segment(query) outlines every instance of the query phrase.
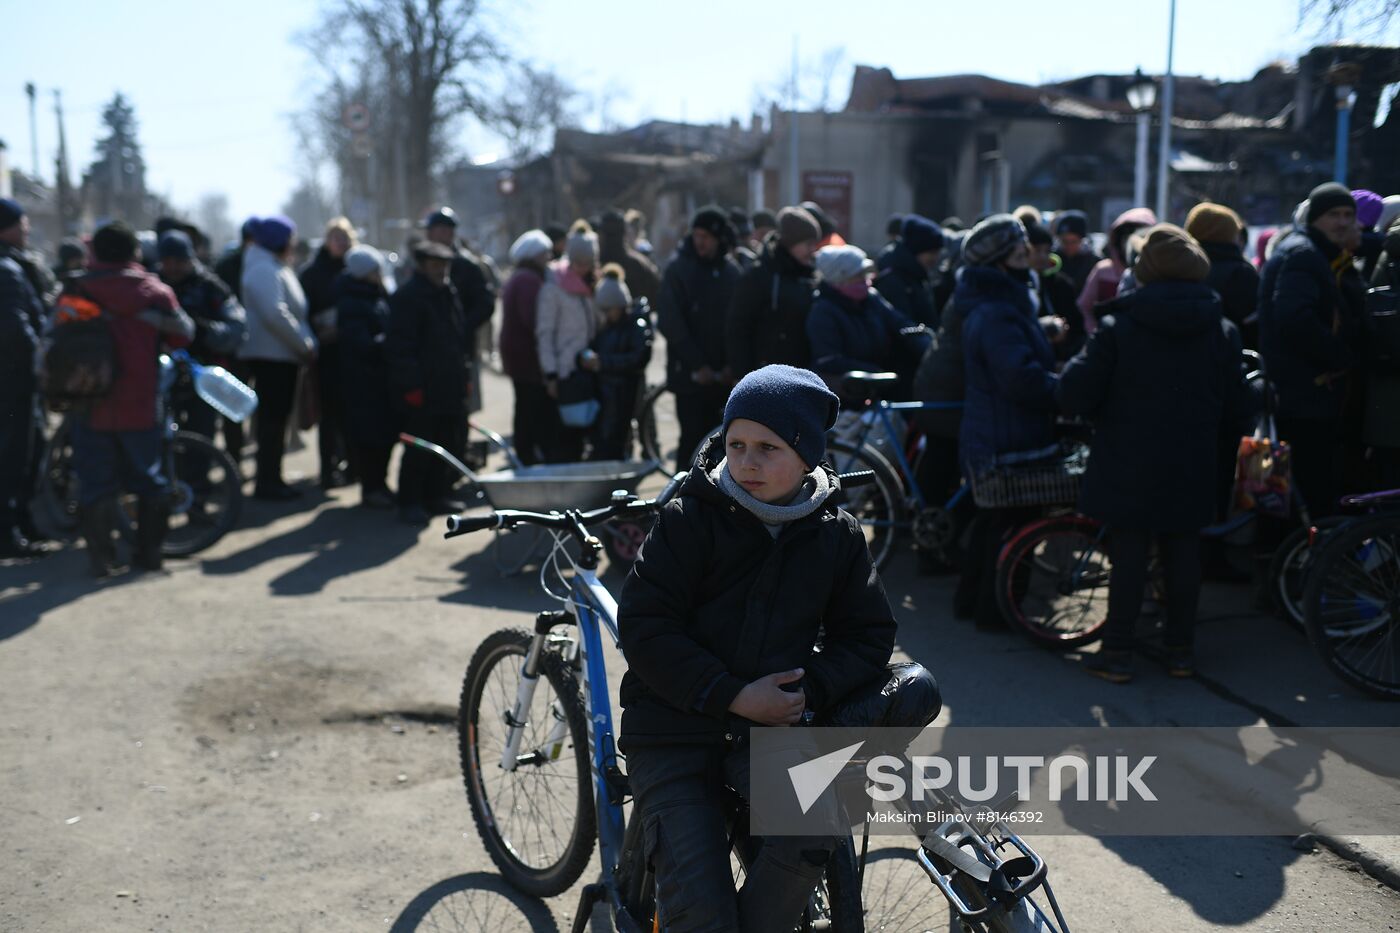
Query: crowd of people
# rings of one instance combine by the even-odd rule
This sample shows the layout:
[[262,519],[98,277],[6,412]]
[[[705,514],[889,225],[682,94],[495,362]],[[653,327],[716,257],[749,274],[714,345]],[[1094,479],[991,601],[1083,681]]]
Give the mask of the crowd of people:
[[[1110,680],[1132,676],[1125,654],[1154,540],[1165,559],[1172,612],[1167,636],[1186,673],[1200,568],[1199,530],[1227,510],[1235,440],[1251,429],[1259,398],[1242,384],[1241,348],[1260,350],[1277,394],[1278,433],[1291,444],[1294,478],[1312,516],[1325,515],[1344,491],[1400,485],[1399,353],[1390,323],[1400,250],[1400,199],[1325,183],[1300,204],[1292,222],[1249,243],[1241,216],[1223,204],[1199,203],[1177,228],[1140,206],[1124,212],[1097,238],[1083,211],[1024,208],[965,224],[910,214],[890,218],[889,241],[873,257],[847,240],[815,202],[753,213],[707,205],[693,215],[675,252],[657,269],[640,213],[609,208],[593,218],[526,231],[513,242],[504,283],[491,260],[467,248],[450,207],[427,214],[397,269],[342,217],[330,222],[310,256],[286,217],[249,218],[237,246],[215,262],[207,236],[170,218],[148,236],[114,221],[85,241],[64,240],[52,270],[27,249],[28,219],[16,201],[0,201],[0,545],[6,556],[32,556],[46,549],[26,509],[43,425],[36,367],[62,293],[81,290],[109,316],[119,363],[110,394],[75,413],[74,463],[82,483],[81,528],[96,573],[112,571],[113,512],[120,489],[139,497],[137,565],[157,568],[164,521],[155,371],[160,348],[185,346],[198,362],[224,365],[256,390],[254,496],[275,502],[300,496],[281,473],[289,427],[317,420],[321,486],[359,483],[364,507],[394,509],[410,525],[459,508],[448,467],[427,453],[407,451],[391,491],[389,457],[400,430],[463,453],[468,413],[479,406],[479,363],[499,305],[499,360],[514,390],[513,446],[523,464],[625,459],[633,454],[631,422],[659,330],[680,428],[678,456],[686,460],[721,420],[732,387],[746,375],[774,363],[809,369],[846,405],[860,400],[842,377],[850,371],[895,372],[903,397],[963,405],[918,416],[920,485],[936,501],[979,471],[1056,450],[1065,416],[1093,424],[1092,453],[1081,508],[1110,526],[1114,576],[1108,644],[1099,667]],[[1025,514],[1014,509],[983,509],[972,517],[954,610],[987,626],[999,624],[990,572],[996,550]],[[187,386],[177,386],[170,402],[181,425],[212,437],[221,419]],[[238,459],[245,443],[242,425],[226,422],[223,442]]]

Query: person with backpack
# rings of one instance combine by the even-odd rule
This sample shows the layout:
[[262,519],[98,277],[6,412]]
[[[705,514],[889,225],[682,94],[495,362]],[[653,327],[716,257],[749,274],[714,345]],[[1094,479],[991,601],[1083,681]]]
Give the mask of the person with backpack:
[[20,203],[7,198],[0,200],[0,558],[23,558],[41,556],[47,550],[26,532],[35,435],[40,416],[36,403],[35,361],[40,337],[45,325],[45,308],[20,260],[28,237],[28,222]]
[[594,427],[590,460],[624,460],[630,455],[630,429],[646,367],[651,358],[653,334],[646,301],[642,299],[635,308],[624,270],[618,264],[607,264],[602,268],[594,299],[601,318],[598,332],[592,344],[592,353],[583,363],[595,373],[600,404],[599,415]]
[[[197,334],[194,321],[182,310],[172,290],[140,264],[140,244],[135,232],[122,221],[99,228],[92,239],[95,261],[86,274],[67,285],[98,306],[108,321],[115,355],[115,376],[108,392],[72,418],[72,460],[79,484],[80,528],[94,576],[105,577],[115,570],[114,538],[119,495],[124,488],[137,495],[137,527],[133,561],[138,568],[158,571],[162,566],[161,547],[168,527],[170,478],[162,473],[163,431],[159,410],[159,356],[163,347],[186,348]],[[63,328],[72,324],[55,323],[53,338],[56,344]]]

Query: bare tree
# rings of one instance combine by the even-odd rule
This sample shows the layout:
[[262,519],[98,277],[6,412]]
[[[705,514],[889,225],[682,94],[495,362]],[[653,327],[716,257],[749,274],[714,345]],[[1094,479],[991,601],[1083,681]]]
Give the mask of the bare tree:
[[[380,169],[389,165],[397,183],[382,192],[391,195],[392,213],[405,218],[414,217],[429,205],[435,189],[435,174],[450,158],[449,135],[457,119],[469,115],[486,120],[493,111],[479,93],[485,74],[504,62],[504,54],[488,27],[480,0],[329,0],[323,15],[324,26],[302,36],[302,43],[333,72],[334,80],[315,108],[322,137],[336,162],[343,162],[343,132],[325,133],[328,120],[337,120],[353,134],[344,105],[353,103],[368,110],[369,142],[355,152],[368,152]],[[342,104],[339,114],[329,114],[336,103]]]
[[512,161],[523,162],[546,151],[552,144],[554,131],[559,128],[577,126],[580,95],[551,69],[535,67],[524,63],[514,66],[511,77],[497,100],[485,107],[483,117],[507,141]]
[[1367,34],[1380,36],[1400,14],[1400,0],[1300,0],[1299,15],[1301,23],[1316,21],[1320,22],[1320,31],[1334,30],[1339,36],[1345,29],[1354,27]]
[[[848,66],[845,47],[830,47],[816,56],[806,58],[799,62],[797,75],[789,74],[755,88],[752,98],[753,110],[765,113],[773,103],[784,109],[790,109],[795,95],[798,109],[806,111],[829,112],[841,103],[835,98],[838,92],[837,79]],[[794,78],[797,85],[794,93]]]

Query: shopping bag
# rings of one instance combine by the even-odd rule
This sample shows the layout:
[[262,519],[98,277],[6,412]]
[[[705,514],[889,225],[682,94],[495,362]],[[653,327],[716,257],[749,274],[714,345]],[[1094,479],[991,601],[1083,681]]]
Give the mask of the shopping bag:
[[1233,503],[1238,510],[1259,512],[1287,519],[1291,511],[1292,480],[1291,475],[1291,452],[1288,444],[1278,438],[1276,426],[1272,417],[1265,417],[1260,422],[1253,435],[1242,437],[1238,448]]

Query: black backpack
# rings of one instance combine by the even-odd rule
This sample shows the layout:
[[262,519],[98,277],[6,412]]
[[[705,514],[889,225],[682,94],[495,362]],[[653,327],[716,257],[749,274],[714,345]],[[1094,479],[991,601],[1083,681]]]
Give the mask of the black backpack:
[[85,291],[84,282],[94,274],[68,277],[56,302],[40,377],[41,390],[52,408],[60,410],[105,397],[110,391],[118,375],[116,344],[109,314]]

